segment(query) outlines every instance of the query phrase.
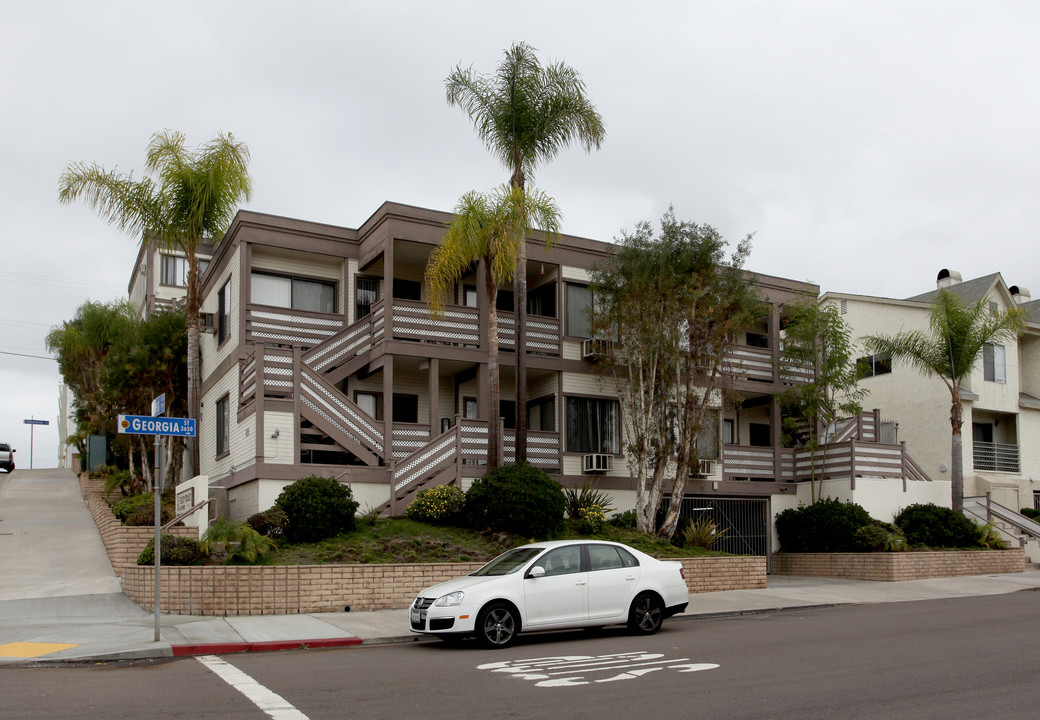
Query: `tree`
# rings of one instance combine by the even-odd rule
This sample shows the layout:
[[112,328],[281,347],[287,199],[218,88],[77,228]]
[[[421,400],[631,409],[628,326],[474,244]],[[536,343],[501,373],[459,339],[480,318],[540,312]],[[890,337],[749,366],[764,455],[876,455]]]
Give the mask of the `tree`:
[[793,383],[781,396],[782,402],[796,413],[784,421],[789,434],[802,434],[805,439],[804,447],[809,450],[811,458],[810,477],[811,501],[815,504],[820,498],[816,482],[816,452],[826,441],[826,434],[837,420],[861,412],[860,402],[869,392],[859,387],[857,369],[854,361],[850,329],[834,305],[820,306],[814,298],[788,304],[786,335],[780,358],[780,376]]
[[455,218],[447,230],[443,242],[431,253],[425,273],[429,308],[433,317],[440,316],[455,284],[478,262],[483,261],[485,268],[484,276],[489,308],[489,336],[488,355],[490,415],[488,465],[492,470],[502,463],[502,440],[498,418],[500,387],[498,320],[496,301],[499,287],[513,275],[519,245],[524,243],[530,228],[536,227],[545,231],[550,243],[559,232],[559,211],[553,200],[544,194],[515,187],[504,186],[486,196],[473,190],[462,197],[456,207]]
[[1015,339],[1025,326],[1025,309],[1019,308],[991,312],[985,298],[969,306],[959,296],[942,288],[932,300],[929,316],[930,332],[903,331],[893,336],[874,335],[864,338],[863,342],[868,351],[877,354],[889,354],[894,361],[902,361],[929,377],[937,377],[945,384],[951,396],[951,482],[952,510],[962,513],[964,492],[962,442],[963,409],[960,392],[964,379],[971,375],[985,346]]
[[[59,201],[66,204],[82,198],[108,222],[131,234],[139,236],[143,244],[185,252],[188,262],[186,305],[187,337],[188,411],[190,417],[200,418],[199,376],[199,313],[201,301],[197,247],[207,239],[220,240],[233,218],[240,200],[250,200],[253,183],[247,169],[249,149],[230,134],[222,134],[196,149],[186,148],[184,134],[165,130],[152,136],[146,154],[146,171],[154,175],[137,180],[132,175],[108,171],[95,163],[73,163],[66,167],[59,180]],[[190,474],[198,471],[198,446],[194,437],[188,441]]]
[[[717,447],[718,412],[730,383],[724,365],[737,333],[762,311],[753,287],[753,277],[741,269],[750,251],[751,236],[740,242],[730,259],[725,258],[726,242],[713,227],[677,220],[671,207],[662,218],[658,235],[647,221],[639,224],[634,233],[624,233],[603,266],[591,269],[594,298],[592,317],[595,333],[615,339],[610,351],[602,354],[597,368],[612,379],[620,401],[628,469],[637,482],[636,517],[638,530],[673,536],[687,480],[698,468],[706,438]],[[668,510],[659,528],[656,518],[670,473],[675,472]]]
[[[535,49],[519,41],[508,50],[494,75],[478,75],[470,68],[457,67],[446,80],[446,94],[449,105],[462,107],[473,122],[475,130],[490,152],[510,170],[510,186],[522,189],[538,165],[555,157],[564,148],[577,141],[587,152],[599,148],[606,134],[601,116],[586,95],[584,81],[576,70],[561,62],[542,65],[535,56]],[[517,462],[526,461],[527,436],[526,328],[527,314],[526,241],[522,238],[516,244],[514,290],[517,322],[516,329],[516,444]]]

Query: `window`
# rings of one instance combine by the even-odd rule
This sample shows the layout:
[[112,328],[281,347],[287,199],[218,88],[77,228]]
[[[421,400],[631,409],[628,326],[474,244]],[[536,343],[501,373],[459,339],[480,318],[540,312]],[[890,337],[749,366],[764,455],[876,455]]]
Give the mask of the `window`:
[[556,317],[556,284],[551,282],[540,286],[534,289],[529,292],[527,305],[529,314],[547,317]]
[[528,426],[529,430],[534,431],[555,432],[555,399],[552,395],[533,400],[528,403]]
[[732,419],[725,419],[723,422],[723,443],[729,445],[736,443],[735,428],[735,421]]
[[570,545],[549,551],[532,565],[532,567],[541,567],[545,572],[545,576],[572,574],[581,572],[581,550],[579,545]]
[[566,288],[566,334],[571,337],[586,338],[591,338],[591,319],[590,314],[592,306],[592,292],[588,286],[567,283]]
[[187,287],[188,265],[187,257],[175,256],[163,254],[161,257],[161,264],[160,283],[164,285],[183,287]]
[[465,419],[477,419],[478,413],[478,407],[476,398],[468,397],[463,397],[463,412],[462,414]]
[[984,380],[1002,383],[1006,383],[1005,346],[986,343],[983,347]]
[[858,379],[880,375],[892,373],[892,362],[890,354],[882,354],[862,357],[857,360],[856,366]]
[[770,427],[768,424],[754,423],[750,423],[748,428],[749,432],[749,446],[767,447],[771,445],[770,440]]
[[768,336],[760,333],[750,333],[746,333],[746,345],[750,347],[765,348],[769,348]]
[[371,313],[371,306],[378,300],[378,279],[374,278],[361,277],[357,277],[355,289],[355,321],[364,317]]
[[500,289],[497,293],[496,298],[496,310],[505,313],[511,313],[514,309],[514,295],[513,291]]
[[230,279],[224,285],[218,292],[217,327],[217,336],[218,344],[223,343],[229,336],[231,312],[230,305]]
[[463,306],[477,308],[477,290],[475,286],[465,285],[463,287]]
[[229,427],[230,423],[229,408],[229,395],[226,394],[216,402],[216,421],[215,425],[216,429],[216,455],[218,458],[229,453]]
[[500,400],[500,409],[499,413],[503,423],[503,428],[512,430],[516,430],[516,402],[513,400]]
[[394,278],[393,283],[393,298],[418,302],[422,300],[421,293],[421,282]]
[[620,453],[620,408],[617,400],[606,399],[567,397],[566,402],[567,450],[571,452],[600,453]]
[[280,276],[254,272],[251,277],[251,301],[255,303],[297,310],[328,313],[335,313],[336,283],[293,277]]
[[355,394],[355,402],[363,411],[376,420],[380,420],[382,415],[380,411],[380,396],[376,393],[357,391]]
[[394,393],[392,397],[393,419],[394,423],[418,423],[418,395]]
[[715,412],[705,413],[703,424],[701,430],[696,439],[695,443],[698,457],[702,459],[717,459],[719,455],[718,414]]
[[638,561],[628,552],[611,545],[588,544],[587,547],[590,565],[590,571],[604,570],[638,566]]

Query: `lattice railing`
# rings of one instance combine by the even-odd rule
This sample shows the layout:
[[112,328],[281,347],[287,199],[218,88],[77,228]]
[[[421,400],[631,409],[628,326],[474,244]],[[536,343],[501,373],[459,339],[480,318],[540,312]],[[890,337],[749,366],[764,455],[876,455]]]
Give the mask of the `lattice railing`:
[[341,330],[303,355],[303,361],[317,372],[326,373],[359,354],[368,350],[383,337],[384,305],[381,301],[372,305],[370,313],[353,324]]
[[308,369],[302,369],[300,375],[301,401],[338,431],[381,457],[384,455],[384,442],[383,423],[375,420],[362,409],[324,381],[315,373]]
[[740,379],[744,379],[770,382],[774,381],[774,372],[773,355],[771,350],[746,346],[735,346],[726,354],[723,364],[724,371]]
[[[527,450],[527,461],[532,465],[547,471],[562,469],[561,441],[559,433],[536,431],[528,431]],[[505,463],[514,463],[516,455],[515,449],[516,443],[514,430],[505,430],[503,441],[504,451],[503,455]]]
[[340,314],[312,313],[249,304],[246,308],[246,341],[258,344],[273,343],[297,347],[313,347],[329,339],[343,328],[344,320]]

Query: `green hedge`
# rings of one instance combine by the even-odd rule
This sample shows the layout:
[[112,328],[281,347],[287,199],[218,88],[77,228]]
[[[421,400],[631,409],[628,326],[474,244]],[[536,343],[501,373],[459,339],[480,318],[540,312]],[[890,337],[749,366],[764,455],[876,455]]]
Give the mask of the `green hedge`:
[[566,501],[562,487],[543,471],[525,462],[498,468],[477,479],[467,492],[464,512],[467,524],[473,529],[515,533],[530,538],[548,538],[561,531],[565,525],[564,517]]

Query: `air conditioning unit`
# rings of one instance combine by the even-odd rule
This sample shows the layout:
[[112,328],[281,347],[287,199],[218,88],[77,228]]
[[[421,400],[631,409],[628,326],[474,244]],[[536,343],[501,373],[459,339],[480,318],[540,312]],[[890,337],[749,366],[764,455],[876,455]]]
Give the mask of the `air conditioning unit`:
[[614,457],[610,454],[587,454],[583,456],[582,472],[588,474],[603,473],[612,470]]
[[582,357],[585,359],[593,359],[611,354],[612,350],[612,341],[604,339],[593,338],[582,341]]
[[216,313],[200,313],[199,324],[199,331],[206,333],[216,333]]
[[698,476],[710,476],[716,473],[716,468],[717,460],[713,459],[700,459],[696,471],[691,474]]

